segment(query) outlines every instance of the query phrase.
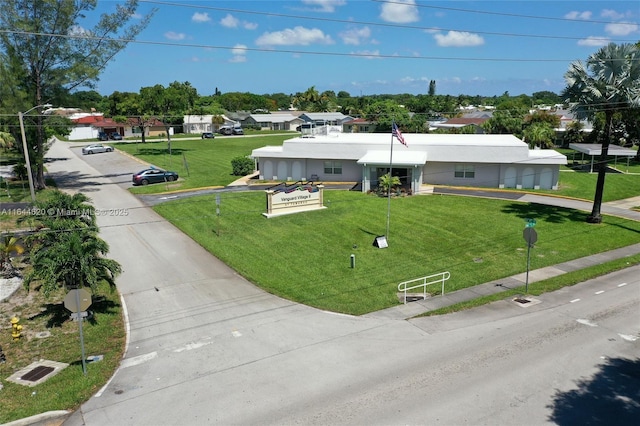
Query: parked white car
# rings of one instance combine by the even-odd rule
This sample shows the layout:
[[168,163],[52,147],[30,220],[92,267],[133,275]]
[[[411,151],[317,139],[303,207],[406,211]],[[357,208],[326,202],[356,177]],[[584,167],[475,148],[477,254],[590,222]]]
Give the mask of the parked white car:
[[99,153],[106,152],[111,152],[114,150],[113,147],[107,145],[99,144],[92,144],[82,148],[82,152],[84,155],[89,154]]

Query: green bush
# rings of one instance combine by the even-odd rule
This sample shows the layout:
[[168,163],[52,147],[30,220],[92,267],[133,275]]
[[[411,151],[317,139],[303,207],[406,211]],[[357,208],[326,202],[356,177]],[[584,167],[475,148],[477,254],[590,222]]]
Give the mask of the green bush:
[[245,176],[251,174],[254,170],[254,164],[253,160],[247,157],[236,157],[231,160],[232,168],[232,174],[235,176]]

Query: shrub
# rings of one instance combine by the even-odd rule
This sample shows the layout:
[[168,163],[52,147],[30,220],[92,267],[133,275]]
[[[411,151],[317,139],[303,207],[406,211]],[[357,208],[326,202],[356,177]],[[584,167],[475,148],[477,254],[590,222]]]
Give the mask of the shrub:
[[254,170],[254,163],[252,159],[247,157],[236,157],[231,160],[232,168],[232,174],[235,176],[245,176],[252,173]]

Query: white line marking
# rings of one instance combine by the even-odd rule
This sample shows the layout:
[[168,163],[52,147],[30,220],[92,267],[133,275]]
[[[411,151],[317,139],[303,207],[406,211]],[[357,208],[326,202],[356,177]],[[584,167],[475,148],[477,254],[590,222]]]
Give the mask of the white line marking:
[[571,299],[570,303],[574,303],[579,301],[582,299],[578,298],[577,298],[572,300]]
[[618,284],[618,287],[622,287],[627,285],[626,281],[625,283]]
[[597,324],[593,323],[586,319],[577,319],[576,321],[581,324],[586,325],[592,327],[597,327]]
[[121,362],[120,368],[126,368],[137,365],[141,364],[157,357],[157,353],[155,350],[154,352],[126,359]]
[[595,292],[596,296],[597,295],[604,293],[604,291],[603,290]]
[[231,332],[234,337],[241,337],[242,335],[242,333],[236,330],[235,330]]
[[195,342],[189,343],[185,345],[184,346],[173,350],[173,352],[179,353],[183,351],[187,351],[200,348],[202,347],[214,343],[211,341],[207,342]]
[[630,335],[618,334],[619,336],[625,340],[632,342],[636,341],[639,338],[636,336]]

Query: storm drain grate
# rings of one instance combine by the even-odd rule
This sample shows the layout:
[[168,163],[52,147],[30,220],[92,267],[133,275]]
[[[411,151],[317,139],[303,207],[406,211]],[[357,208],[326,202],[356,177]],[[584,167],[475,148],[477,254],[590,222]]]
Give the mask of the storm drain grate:
[[513,300],[518,303],[523,304],[531,303],[531,301],[527,299],[523,298],[517,298]]
[[38,366],[27,373],[20,377],[21,380],[35,382],[41,379],[54,371],[54,367],[42,366]]

